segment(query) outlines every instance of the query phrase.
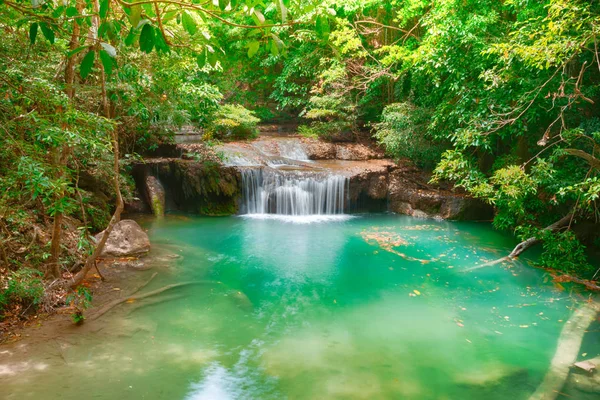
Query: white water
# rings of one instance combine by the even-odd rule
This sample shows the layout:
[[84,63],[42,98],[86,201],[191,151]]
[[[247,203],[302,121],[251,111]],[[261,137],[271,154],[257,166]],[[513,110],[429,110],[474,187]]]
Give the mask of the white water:
[[252,215],[263,215],[272,214],[290,216],[301,216],[326,215],[330,216],[343,214],[347,197],[348,179],[344,176],[311,172],[297,171],[280,171],[269,168],[243,169],[242,174],[242,188],[243,192],[242,205],[242,213]]

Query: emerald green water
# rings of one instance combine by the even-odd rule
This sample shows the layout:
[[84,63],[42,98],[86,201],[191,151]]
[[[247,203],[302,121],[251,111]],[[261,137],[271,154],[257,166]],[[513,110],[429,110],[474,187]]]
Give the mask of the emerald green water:
[[31,360],[31,364],[1,382],[6,399],[28,399],[224,399],[527,399],[543,378],[556,347],[557,338],[574,305],[568,291],[549,283],[543,272],[521,262],[478,269],[472,268],[508,253],[515,243],[485,224],[440,222],[388,215],[306,224],[235,217],[217,218],[172,217],[146,223],[154,247],[182,256],[163,271],[142,293],[174,282],[203,281],[199,284],[173,290],[162,295],[165,301],[131,309],[137,304],[125,304],[96,322],[96,330],[55,345],[54,355]]

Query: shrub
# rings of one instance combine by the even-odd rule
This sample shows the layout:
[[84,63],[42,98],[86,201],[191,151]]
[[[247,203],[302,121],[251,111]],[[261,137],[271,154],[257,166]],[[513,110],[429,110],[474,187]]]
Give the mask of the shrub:
[[405,157],[410,159],[422,168],[433,169],[440,159],[443,152],[447,146],[434,138],[426,131],[430,120],[430,113],[426,110],[406,102],[390,104],[384,108],[381,118],[381,122],[373,125],[375,132],[374,136],[386,149],[391,156],[399,158]]
[[17,305],[27,309],[31,307],[35,307],[42,301],[44,294],[44,287],[42,281],[42,273],[36,270],[28,268],[23,268],[16,271],[10,272],[7,277],[2,288],[0,288],[0,312],[4,312],[11,304]]
[[240,105],[235,104],[233,105],[223,105],[217,110],[212,120],[207,127],[205,139],[219,139],[223,140],[240,139],[246,139],[258,136],[258,130],[257,125],[260,121],[253,112]]

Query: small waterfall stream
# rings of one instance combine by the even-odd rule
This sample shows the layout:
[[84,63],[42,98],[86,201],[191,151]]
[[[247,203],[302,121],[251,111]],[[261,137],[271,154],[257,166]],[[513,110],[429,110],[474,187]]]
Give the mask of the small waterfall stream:
[[295,216],[326,215],[343,214],[347,198],[348,184],[348,178],[343,176],[324,173],[292,170],[287,172],[266,167],[242,169],[242,214],[273,214]]

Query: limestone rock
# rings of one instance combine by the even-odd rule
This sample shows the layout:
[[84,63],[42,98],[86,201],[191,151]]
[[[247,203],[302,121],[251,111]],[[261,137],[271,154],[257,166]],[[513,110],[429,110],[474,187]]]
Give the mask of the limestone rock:
[[[106,243],[103,251],[100,257],[128,257],[144,255],[150,251],[150,242],[148,236],[136,222],[132,220],[120,220],[114,227]],[[96,236],[96,240],[99,241],[103,234],[103,231]]]
[[150,206],[154,215],[158,217],[163,217],[165,210],[165,191],[161,183],[155,176],[150,175],[146,177],[145,185],[146,183],[146,192]]

